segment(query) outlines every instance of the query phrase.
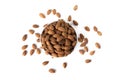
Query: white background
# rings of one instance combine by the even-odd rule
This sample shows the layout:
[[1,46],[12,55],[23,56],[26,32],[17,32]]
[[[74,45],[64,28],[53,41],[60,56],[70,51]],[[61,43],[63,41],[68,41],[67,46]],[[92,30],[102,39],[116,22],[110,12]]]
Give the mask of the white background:
[[[120,4],[119,0],[0,0],[0,80],[120,80],[120,50],[119,52],[120,38],[119,39],[120,32],[119,28],[120,26]],[[88,52],[84,56],[79,54],[78,50],[80,49],[79,44],[79,42],[76,46],[75,49],[72,53],[72,54],[65,58],[56,59],[52,59],[50,56],[46,56],[43,51],[41,55],[34,54],[33,56],[29,56],[29,54],[25,57],[21,56],[22,52],[21,47],[24,44],[28,44],[30,45],[35,42],[35,39],[32,35],[26,42],[22,42],[21,38],[24,33],[28,34],[28,29],[32,28],[32,24],[39,24],[41,27],[40,29],[36,29],[36,32],[40,32],[42,31],[42,25],[57,20],[56,16],[50,15],[49,17],[48,15],[46,19],[41,19],[38,14],[41,12],[45,13],[49,9],[55,9],[53,8],[57,9],[57,11],[61,13],[62,17],[62,18],[66,20],[68,15],[72,15],[73,19],[77,20],[79,22],[79,26],[78,27],[74,27],[77,32],[78,33],[82,32],[83,33],[89,38],[89,45],[91,50],[94,49],[96,50],[96,54],[93,56],[89,56]],[[102,37],[98,37],[97,35],[92,29],[95,24],[99,29],[99,30],[103,32],[103,36]],[[102,47],[100,50],[97,49],[93,46],[96,41],[100,42]],[[91,27],[91,32],[87,33],[84,31],[83,27],[87,25]],[[50,74],[48,71],[49,68],[54,68],[58,71],[54,74]],[[50,60],[50,64],[44,67],[41,63],[45,60]],[[62,64],[64,61],[68,62],[68,67],[65,69],[63,69]],[[92,62],[88,64],[84,63],[85,58],[86,59],[88,58],[92,59]],[[78,11],[73,11],[73,7],[76,3],[79,7]]]

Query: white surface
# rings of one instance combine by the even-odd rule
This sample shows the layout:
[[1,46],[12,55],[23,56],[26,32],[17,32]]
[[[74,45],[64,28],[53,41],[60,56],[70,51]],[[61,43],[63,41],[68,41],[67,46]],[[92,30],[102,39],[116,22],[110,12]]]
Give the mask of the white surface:
[[[65,0],[1,0],[0,3],[0,49],[0,80],[120,80],[119,73],[120,75],[120,53],[119,49],[120,41],[119,37],[120,31],[119,32],[120,22],[120,14],[119,7],[120,9],[119,0]],[[79,44],[77,44],[77,46],[74,51],[71,55],[65,58],[61,59],[52,59],[48,56],[45,56],[43,52],[41,56],[36,54],[31,57],[29,55],[25,57],[24,57],[20,54],[22,53],[21,48],[22,44],[26,44],[20,40],[23,34],[27,33],[28,29],[32,28],[32,24],[36,23],[40,25],[42,27],[43,24],[47,22],[48,23],[52,21],[57,20],[57,18],[52,15],[47,17],[47,19],[43,19],[39,18],[38,14],[41,12],[45,13],[49,8],[54,9],[54,8],[61,13],[62,17],[62,18],[67,19],[67,15],[72,15],[73,19],[77,20],[78,21],[80,26],[78,28],[74,28],[78,31],[83,32],[83,27],[86,25],[90,26],[91,30],[94,25],[96,25],[99,29],[99,30],[103,32],[103,36],[102,37],[98,37],[92,30],[89,34],[85,33],[89,38],[91,42],[89,46],[95,46],[91,43],[97,41],[101,43],[102,48],[99,51],[97,48],[96,54],[92,57],[87,54],[84,56],[80,55],[78,51],[79,49]],[[49,74],[48,69],[52,67],[58,70],[55,74]],[[50,64],[46,66],[45,67],[41,65],[41,62],[45,60],[50,60]],[[34,41],[33,36],[30,36],[29,40],[25,41],[29,44],[32,44]],[[65,69],[62,68],[62,63],[65,61],[69,62],[68,63],[68,67]],[[89,64],[85,64],[84,61],[87,58],[91,58],[92,62]],[[73,7],[76,3],[79,7],[78,11],[73,11]]]

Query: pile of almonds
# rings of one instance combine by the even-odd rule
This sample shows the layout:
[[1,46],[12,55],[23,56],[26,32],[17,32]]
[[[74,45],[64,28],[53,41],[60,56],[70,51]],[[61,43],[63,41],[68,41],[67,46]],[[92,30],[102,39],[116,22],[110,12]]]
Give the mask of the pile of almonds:
[[[29,51],[31,56],[35,53],[35,50],[37,54],[40,54],[41,53],[41,49],[44,49],[46,54],[48,54],[52,56],[53,57],[57,57],[55,58],[61,57],[65,57],[70,54],[71,54],[71,53],[74,49],[75,45],[76,47],[77,41],[77,39],[79,43],[80,41],[80,51],[79,49],[80,54],[84,55],[86,53],[84,52],[89,52],[90,55],[94,55],[95,54],[95,50],[89,50],[89,49],[88,45],[87,45],[89,41],[87,40],[90,40],[86,37],[85,37],[81,32],[77,38],[76,31],[74,29],[69,23],[72,21],[72,25],[73,23],[75,27],[76,26],[79,26],[78,22],[75,20],[74,19],[72,20],[72,16],[70,14],[67,19],[68,22],[66,22],[66,21],[62,19],[58,19],[58,21],[55,21],[49,24],[47,24],[43,25],[44,29],[42,33],[43,34],[37,33],[35,32],[34,28],[39,28],[39,25],[35,24],[33,26],[34,29],[29,29],[29,31],[28,29],[29,34],[34,35],[37,37],[36,42],[39,43],[41,42],[42,45],[40,46],[36,46],[38,45],[34,43],[30,46],[32,46],[32,49]],[[48,9],[45,16],[44,13],[39,13],[39,16],[44,19],[46,18],[46,16],[47,15],[50,15],[52,12],[52,14],[58,16],[56,17],[61,18],[61,14],[55,9]],[[28,52],[27,49],[28,45],[26,44],[22,46],[23,54],[22,52],[23,56],[26,56]],[[100,36],[102,36],[102,32],[98,30],[99,29],[95,26],[94,25],[93,30]],[[26,41],[27,37],[28,39],[28,34],[24,34],[22,38],[22,41]],[[49,68],[48,72],[49,71],[51,73],[55,73],[56,71],[57,70],[53,68]],[[100,43],[96,42],[95,45],[99,50],[101,47]],[[42,65],[46,66],[46,64],[47,66],[50,62],[47,60],[43,62]],[[87,26],[84,27],[85,31],[90,32],[90,28]],[[62,63],[63,68],[66,68],[67,66],[67,62],[63,62],[63,65]],[[78,5],[75,5],[73,8],[74,12],[75,11],[78,9]],[[85,63],[89,63],[93,60],[90,59],[87,59],[86,58]]]
[[47,52],[45,53],[49,54],[54,57],[63,57],[69,55],[73,50],[77,42],[77,38],[75,30],[71,27],[69,23],[67,23],[62,19],[61,18],[60,20],[53,22],[46,26],[42,33],[41,38],[42,48]]

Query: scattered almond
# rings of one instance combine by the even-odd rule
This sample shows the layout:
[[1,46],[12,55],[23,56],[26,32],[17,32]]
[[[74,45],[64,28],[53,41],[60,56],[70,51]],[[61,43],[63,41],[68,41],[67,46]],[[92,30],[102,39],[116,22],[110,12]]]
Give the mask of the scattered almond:
[[100,49],[101,47],[101,45],[97,42],[96,41],[95,46]]
[[82,49],[79,50],[80,54],[84,55],[85,51]]
[[49,70],[50,73],[55,73],[57,71],[55,69],[51,68]]
[[35,36],[38,38],[40,38],[40,33],[35,33]]
[[53,9],[52,11],[55,16],[56,13],[56,9]]
[[86,59],[85,61],[86,63],[90,63],[91,61],[91,59]]
[[46,18],[45,14],[41,13],[38,15],[42,18]]
[[48,61],[44,61],[42,64],[45,66],[46,65],[50,62]]
[[73,24],[77,26],[78,26],[78,22],[75,20],[73,20]]
[[102,32],[101,31],[97,31],[97,34],[100,36],[102,36]]
[[83,28],[87,31],[90,31],[90,28],[87,26],[86,26]]
[[24,50],[22,54],[24,56],[28,55],[27,54],[27,50]]
[[30,50],[30,55],[32,56],[34,54],[35,50],[33,49]]
[[34,34],[35,31],[32,29],[30,29],[29,32],[30,34]]
[[39,25],[35,24],[31,27],[35,28],[39,28]]
[[84,51],[88,52],[88,47],[86,45],[84,48]]
[[74,12],[75,11],[78,9],[78,5],[75,5],[73,8]]
[[71,21],[72,19],[71,15],[68,16],[68,21]]
[[26,34],[24,35],[23,35],[22,39],[24,42],[27,38],[27,34]]
[[32,48],[35,49],[37,48],[37,46],[34,42],[34,44],[32,44]]
[[90,50],[90,55],[94,55],[95,54],[95,50],[91,51]]
[[41,52],[40,48],[38,48],[36,49],[37,53],[37,54],[41,54]]
[[99,29],[95,26],[94,25],[93,29],[96,33],[98,30]]
[[62,15],[58,12],[57,11],[56,15],[59,19],[61,16]]
[[63,64],[64,69],[65,68],[67,67],[67,63],[65,61]]
[[47,15],[51,14],[52,10],[50,8],[47,12]]
[[22,48],[22,50],[24,50],[29,46],[27,45],[23,45]]

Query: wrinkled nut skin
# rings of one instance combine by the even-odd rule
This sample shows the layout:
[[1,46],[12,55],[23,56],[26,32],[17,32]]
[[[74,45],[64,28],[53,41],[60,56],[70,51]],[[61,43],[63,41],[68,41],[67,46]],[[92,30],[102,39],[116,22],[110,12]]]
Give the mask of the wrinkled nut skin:
[[41,39],[42,47],[46,52],[48,54],[54,57],[64,57],[70,54],[71,54],[71,53],[74,49],[75,46],[77,42],[77,36],[75,31],[70,24],[65,22],[63,19],[58,19],[60,20],[51,23],[46,26],[41,35]]

